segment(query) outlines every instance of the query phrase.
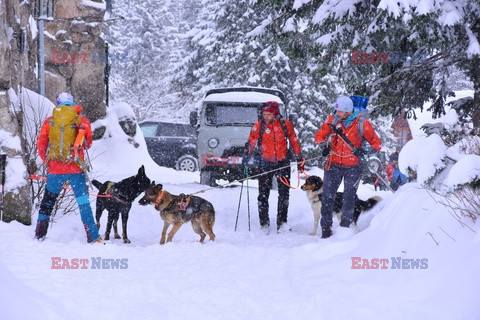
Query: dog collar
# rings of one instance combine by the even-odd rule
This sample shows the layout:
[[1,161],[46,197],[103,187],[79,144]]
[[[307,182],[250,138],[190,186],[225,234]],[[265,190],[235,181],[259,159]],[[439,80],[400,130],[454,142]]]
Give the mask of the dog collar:
[[154,201],[155,206],[158,207],[160,203],[160,202],[163,197],[165,193],[165,192],[163,189],[162,191],[158,193],[156,199]]

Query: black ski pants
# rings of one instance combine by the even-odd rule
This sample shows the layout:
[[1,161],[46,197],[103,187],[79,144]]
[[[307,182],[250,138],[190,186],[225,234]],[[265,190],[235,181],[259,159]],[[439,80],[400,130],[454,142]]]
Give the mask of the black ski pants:
[[287,222],[289,199],[289,187],[280,181],[280,177],[284,175],[290,184],[290,172],[289,161],[282,161],[265,167],[263,171],[266,172],[283,167],[287,167],[276,171],[267,173],[258,177],[259,185],[258,206],[260,225],[263,226],[269,226],[270,222],[269,215],[269,203],[268,201],[272,185],[273,177],[276,175],[278,186],[277,220],[277,228],[282,224]]

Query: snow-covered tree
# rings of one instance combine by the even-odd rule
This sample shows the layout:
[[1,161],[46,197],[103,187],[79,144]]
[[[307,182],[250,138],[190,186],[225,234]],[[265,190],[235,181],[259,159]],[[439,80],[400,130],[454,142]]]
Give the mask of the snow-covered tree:
[[[470,113],[475,127],[480,127],[480,44],[480,4],[477,0],[439,1],[429,0],[402,2],[394,0],[339,0],[309,1],[289,0],[283,1],[260,0],[256,2],[268,5],[275,11],[275,19],[263,19],[258,25],[272,25],[271,29],[282,30],[293,22],[302,23],[311,41],[318,46],[312,48],[327,60],[323,67],[329,72],[340,70],[342,82],[350,92],[369,95],[376,106],[376,112],[380,114],[398,114],[405,109],[411,111],[422,107],[424,100],[433,99],[432,109],[435,117],[444,113],[445,98],[452,92],[448,80],[452,65],[463,70],[466,77],[473,82],[475,90],[474,105]],[[388,63],[382,63],[381,57],[371,55],[374,53],[389,53]],[[352,53],[361,52],[360,59]]]
[[[337,88],[336,76],[322,73],[315,60],[311,60],[310,54],[303,54],[301,50],[293,50],[290,38],[276,32],[267,32],[261,27],[255,28],[256,22],[270,18],[270,8],[259,4],[254,5],[247,1],[219,0],[203,2],[203,9],[198,18],[198,25],[189,32],[189,55],[184,59],[185,64],[177,71],[176,86],[183,94],[183,104],[190,104],[199,100],[206,90],[213,87],[242,86],[257,86],[281,89],[285,93],[289,102],[290,111],[298,114],[300,118],[298,127],[300,139],[305,150],[313,150],[313,136],[321,123],[331,111],[331,105],[341,90]],[[291,32],[300,34],[293,25]]]
[[157,118],[177,108],[176,101],[176,93],[171,90],[170,83],[171,77],[176,64],[184,54],[181,36],[189,27],[184,21],[184,12],[183,5],[190,6],[192,1],[179,1],[167,0],[159,2],[142,0],[134,3],[117,1],[113,4],[113,13],[107,29],[107,38],[110,43],[110,52],[113,56],[120,55],[121,59],[112,59],[111,72],[112,99],[128,102],[135,111],[138,120]]

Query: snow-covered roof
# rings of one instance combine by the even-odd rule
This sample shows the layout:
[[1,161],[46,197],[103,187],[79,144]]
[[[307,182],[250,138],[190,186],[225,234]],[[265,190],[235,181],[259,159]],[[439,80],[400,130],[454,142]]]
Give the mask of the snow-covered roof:
[[283,104],[282,100],[278,97],[274,95],[270,94],[255,92],[229,92],[223,93],[211,94],[204,98],[204,102],[236,102],[241,103],[239,102],[256,103],[262,103],[268,101],[275,101],[279,103],[279,104]]
[[[248,87],[241,87],[237,88],[223,88],[211,90],[207,92],[204,101],[207,102],[235,102],[239,103],[243,102],[250,103],[263,103],[269,101],[275,101],[281,104],[285,103],[282,100],[283,94],[280,90],[271,89]],[[273,93],[265,92],[269,90]],[[234,90],[238,89],[238,91]]]

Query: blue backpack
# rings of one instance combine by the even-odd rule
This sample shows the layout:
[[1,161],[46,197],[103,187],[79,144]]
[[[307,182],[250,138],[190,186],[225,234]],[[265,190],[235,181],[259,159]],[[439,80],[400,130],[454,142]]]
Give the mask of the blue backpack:
[[358,131],[363,141],[364,137],[364,122],[368,117],[368,112],[367,107],[368,101],[368,97],[358,96],[350,96],[350,97],[353,102],[353,104],[354,110],[358,111],[359,115],[359,118]]

